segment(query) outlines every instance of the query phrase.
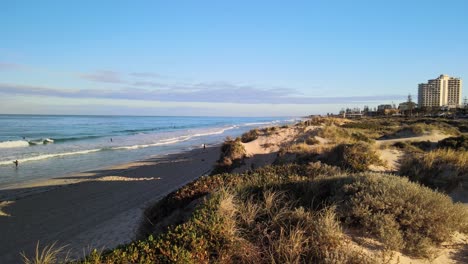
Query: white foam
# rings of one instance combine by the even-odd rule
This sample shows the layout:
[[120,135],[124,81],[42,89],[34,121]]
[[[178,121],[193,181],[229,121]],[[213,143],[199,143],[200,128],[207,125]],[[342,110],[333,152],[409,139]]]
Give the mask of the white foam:
[[43,140],[44,145],[45,144],[48,143],[52,143],[55,141],[53,139],[47,138]]
[[29,145],[28,141],[22,140],[19,140],[15,141],[8,141],[0,142],[0,148],[11,148],[24,147],[28,147]]
[[173,144],[189,140],[195,137],[207,136],[212,135],[221,134],[228,130],[238,127],[236,126],[230,126],[232,127],[227,127],[219,130],[203,133],[199,133],[195,134],[187,135],[171,138],[166,139],[162,139],[159,141],[155,143],[146,144],[142,144],[129,146],[124,146],[110,148],[113,150],[131,150],[143,148],[167,145]]
[[[75,155],[81,155],[100,151],[103,149],[91,149],[89,150],[78,151],[72,152],[57,153],[51,154],[47,154],[30,157],[22,159],[17,159],[20,164],[24,162],[34,161],[52,158],[59,157]],[[0,161],[0,165],[8,165],[12,164],[13,160],[9,160],[11,161]]]
[[221,134],[228,130],[236,128],[238,126],[230,126],[232,127],[227,127],[220,130],[210,132],[202,133],[193,134],[189,137],[199,137],[203,136],[214,135]]
[[267,125],[276,124],[282,122],[279,120],[273,120],[275,121],[264,122],[260,122],[244,123],[241,125],[245,126],[250,126]]

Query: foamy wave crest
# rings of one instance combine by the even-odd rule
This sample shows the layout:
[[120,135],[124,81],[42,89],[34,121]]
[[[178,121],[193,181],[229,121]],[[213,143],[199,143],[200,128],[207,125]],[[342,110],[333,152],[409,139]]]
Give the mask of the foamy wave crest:
[[279,123],[282,121],[279,120],[274,120],[276,121],[262,122],[256,122],[248,123],[244,123],[243,126],[248,126],[263,125],[267,125]]
[[[89,150],[77,151],[73,152],[57,153],[40,155],[32,157],[22,159],[18,159],[18,160],[20,164],[24,162],[34,161],[52,158],[68,156],[75,155],[81,155],[100,151],[103,149],[91,149]],[[0,165],[8,165],[12,164],[13,160],[9,160],[11,161],[0,161]]]
[[228,130],[238,127],[236,126],[230,126],[232,127],[227,127],[216,131],[212,131],[210,132],[193,134],[166,139],[162,139],[159,141],[155,143],[145,144],[134,145],[130,146],[127,146],[113,147],[109,149],[113,150],[131,150],[143,148],[167,145],[173,144],[189,140],[195,137],[207,136],[212,135],[221,134]]
[[189,136],[192,137],[197,137],[213,135],[221,134],[228,130],[233,129],[238,127],[236,126],[230,126],[232,127],[227,127],[220,130],[209,132],[203,133],[199,133],[191,135]]
[[0,142],[0,148],[9,148],[24,147],[28,147],[29,145],[28,141],[22,140],[19,140],[15,141],[8,141]]
[[110,149],[112,150],[130,150],[143,148],[159,146],[166,145],[174,144],[180,142],[185,141],[191,138],[190,136],[183,136],[179,137],[166,139],[164,139],[156,143],[144,144],[128,146],[114,147]]

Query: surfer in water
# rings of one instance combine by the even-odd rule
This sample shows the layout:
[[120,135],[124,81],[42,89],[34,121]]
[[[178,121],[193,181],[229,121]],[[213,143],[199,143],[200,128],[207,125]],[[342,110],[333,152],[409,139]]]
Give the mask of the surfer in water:
[[16,168],[17,168],[19,164],[18,160],[16,160],[12,162],[14,163]]
[[110,138],[110,142],[113,142],[113,140],[114,139]]

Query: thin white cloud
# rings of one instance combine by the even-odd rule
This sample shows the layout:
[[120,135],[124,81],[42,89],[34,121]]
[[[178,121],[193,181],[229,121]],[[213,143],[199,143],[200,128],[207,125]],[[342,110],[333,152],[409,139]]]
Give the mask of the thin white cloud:
[[21,70],[25,68],[26,66],[19,64],[16,63],[0,62],[0,71],[18,70]]
[[195,102],[218,103],[268,104],[335,104],[358,103],[397,100],[405,100],[406,95],[380,95],[358,96],[323,97],[297,96],[294,89],[264,89],[246,85],[222,84],[223,83],[211,84],[197,84],[191,87],[175,87],[172,89],[150,89],[134,88],[90,89],[59,89],[46,87],[28,86],[13,84],[0,84],[0,93],[11,94],[61,97],[66,98],[87,98],[110,99],[143,100],[148,100],[166,102]]
[[152,72],[134,72],[129,74],[131,76],[141,78],[162,78],[167,77],[164,75]]
[[96,82],[111,83],[126,83],[126,82],[123,78],[122,74],[118,72],[106,70],[101,70],[93,73],[83,74],[82,74],[78,77],[88,80]]

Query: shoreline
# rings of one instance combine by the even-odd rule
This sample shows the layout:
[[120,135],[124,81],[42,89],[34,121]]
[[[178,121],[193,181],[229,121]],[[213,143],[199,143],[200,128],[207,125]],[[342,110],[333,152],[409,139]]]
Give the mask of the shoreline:
[[[127,169],[140,165],[144,165],[145,162],[152,161],[156,159],[162,159],[166,157],[182,155],[195,151],[201,148],[191,147],[192,148],[161,154],[156,154],[148,156],[148,157],[129,162],[119,163],[107,166],[98,167],[94,169],[74,172],[48,178],[31,179],[16,183],[6,184],[2,186],[0,184],[0,201],[11,200],[16,200],[40,193],[49,191],[69,185],[76,184],[94,180],[90,177],[96,176],[97,172],[102,171],[114,171],[118,170],[122,173]],[[215,147],[220,147],[223,142],[207,145],[207,149]],[[14,192],[14,190],[21,189],[32,189],[36,189],[32,192]],[[4,192],[10,192],[7,197]]]
[[6,216],[0,216],[0,231],[3,235],[0,239],[0,262],[15,263],[20,261],[20,252],[24,251],[30,256],[38,240],[43,246],[58,241],[57,245],[68,245],[72,257],[83,257],[83,250],[89,248],[106,249],[133,240],[144,209],[150,204],[160,199],[169,193],[201,176],[210,172],[220,154],[220,144],[215,144],[204,149],[199,148],[172,154],[166,154],[137,161],[69,175],[15,185],[0,189],[0,212]]

